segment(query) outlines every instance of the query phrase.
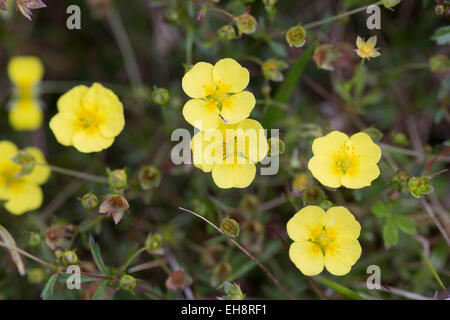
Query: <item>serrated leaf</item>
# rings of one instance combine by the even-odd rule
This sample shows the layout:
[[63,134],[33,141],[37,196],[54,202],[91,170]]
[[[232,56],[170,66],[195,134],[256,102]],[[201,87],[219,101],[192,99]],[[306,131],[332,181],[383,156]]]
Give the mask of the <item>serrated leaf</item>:
[[383,228],[383,235],[385,246],[389,248],[390,247],[394,246],[398,241],[399,236],[398,234],[398,230],[392,220],[388,219],[384,227]]
[[108,281],[103,281],[98,287],[96,291],[92,297],[92,300],[102,300],[102,298],[104,291],[108,285]]
[[[22,259],[20,255],[16,250],[9,248],[7,248],[10,254],[12,259],[16,265],[19,272],[22,276],[26,274],[24,264]],[[1,225],[0,226],[0,240],[10,247],[17,247],[16,243],[14,239],[8,231],[8,230]]]
[[95,241],[92,236],[90,236],[89,241],[89,245],[91,253],[98,268],[104,275],[108,275],[108,270],[101,256],[100,248],[98,244]]
[[436,30],[435,31],[432,37],[432,40],[434,40],[440,45],[449,44],[450,42],[450,26],[443,26],[445,27],[441,27]]
[[388,215],[388,211],[385,204],[383,202],[379,201],[378,202],[374,204],[371,208],[371,212],[378,217],[382,218],[383,217],[387,217]]
[[41,293],[41,297],[43,300],[47,300],[50,299],[53,293],[55,283],[58,276],[58,274],[53,274],[46,283]]
[[403,216],[399,215],[396,215],[392,217],[392,218],[397,227],[405,233],[412,235],[414,235],[417,233],[415,221],[408,217]]

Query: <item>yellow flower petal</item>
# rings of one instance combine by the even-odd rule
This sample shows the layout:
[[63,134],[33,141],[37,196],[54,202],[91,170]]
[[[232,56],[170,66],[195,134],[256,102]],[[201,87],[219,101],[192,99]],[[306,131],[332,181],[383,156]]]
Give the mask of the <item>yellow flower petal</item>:
[[216,86],[214,82],[212,73],[213,69],[213,65],[203,62],[198,62],[185,74],[182,80],[182,87],[184,91],[189,97],[194,98],[203,98],[210,94],[214,90]]
[[123,129],[125,125],[125,120],[123,112],[115,112],[105,111],[104,109],[105,116],[105,120],[104,124],[100,126],[100,131],[104,137],[109,137],[113,138],[120,134],[120,133]]
[[8,74],[11,81],[20,88],[24,87],[28,87],[34,85],[42,79],[44,71],[44,68],[39,58],[31,56],[19,56],[11,59],[8,65]]
[[326,135],[327,136],[320,137],[314,140],[312,147],[312,152],[313,150],[314,155],[318,155],[330,158],[334,155],[335,150],[336,150],[341,146],[345,144],[348,140],[348,136],[341,132],[337,131],[333,131]]
[[341,180],[342,174],[334,168],[335,166],[331,159],[332,158],[327,158],[323,156],[315,156],[309,160],[308,164],[308,168],[316,179],[323,185],[332,188],[337,188],[341,186]]
[[[45,166],[40,165],[36,165],[33,170],[30,174],[24,177],[25,180],[29,182],[40,185],[44,184],[48,179],[51,173],[51,169]],[[29,147],[24,149],[28,152],[35,158],[36,163],[41,164],[47,164],[47,162],[41,150],[38,149],[33,147]]]
[[247,91],[244,91],[233,95],[225,99],[222,103],[222,109],[220,113],[226,122],[230,124],[234,124],[248,118],[256,103],[255,98],[253,94]]
[[359,48],[362,47],[365,43],[363,39],[359,36],[358,36],[356,41],[356,45],[358,49]]
[[73,146],[79,151],[85,153],[97,152],[101,151],[110,147],[114,141],[114,138],[107,138],[103,136],[99,133],[89,134],[84,131],[77,131],[73,137]]
[[214,129],[197,133],[191,140],[190,144],[193,155],[193,164],[200,169],[205,172],[211,172],[216,164],[223,160],[223,140],[222,133],[218,130]]
[[302,273],[307,276],[314,276],[319,274],[323,271],[324,265],[324,257],[321,250],[319,246],[313,243],[306,241],[298,241],[291,244],[289,251],[289,256],[291,260]]
[[312,235],[317,229],[321,230],[325,222],[325,214],[324,210],[317,206],[307,206],[299,211],[288,221],[287,226],[287,232],[290,238],[294,241],[303,241],[310,240]]
[[9,122],[13,129],[19,131],[32,131],[40,128],[42,124],[43,118],[43,113],[37,102],[31,99],[19,99],[13,106],[9,113]]
[[11,158],[15,156],[18,152],[19,151],[15,144],[12,143],[12,142],[4,140],[0,141],[0,161],[10,161]]
[[377,36],[372,36],[374,37],[369,38],[366,43],[372,47],[374,48],[376,46],[377,40]]
[[362,132],[355,134],[350,137],[351,145],[355,147],[356,153],[360,156],[359,161],[362,163],[368,163],[377,164],[381,158],[381,148],[376,144],[373,141],[366,133]]
[[200,99],[192,99],[187,101],[183,108],[183,115],[186,121],[193,126],[194,126],[201,130],[205,130],[214,129],[218,127],[220,119],[219,115],[219,111],[216,105]]
[[61,112],[75,113],[82,104],[83,99],[89,88],[83,85],[80,85],[73,88],[59,98],[57,104],[58,111]]
[[241,91],[245,89],[248,84],[250,79],[248,70],[244,68],[237,62],[233,59],[229,58],[225,58],[218,61],[215,65],[213,69],[213,76],[214,80],[218,87],[226,93],[236,93]]
[[41,188],[35,184],[23,182],[16,190],[8,190],[7,194],[7,198],[8,202],[5,204],[5,208],[11,213],[15,215],[20,215],[28,211],[31,211],[37,209],[42,205],[43,199],[43,194]]
[[362,187],[370,186],[372,181],[376,179],[380,175],[380,171],[377,165],[368,163],[370,164],[361,164],[356,168],[352,168],[348,170],[346,174],[341,177],[341,184],[347,188],[354,189],[364,188]]
[[326,251],[324,260],[326,269],[332,274],[337,276],[341,276],[346,274],[350,272],[351,268],[356,262],[360,258],[362,250],[360,245],[357,240],[346,240],[336,239],[336,247],[334,250]]
[[238,135],[237,144],[237,152],[241,152],[248,160],[255,163],[260,161],[264,159],[268,152],[268,143],[262,125],[258,121],[251,119],[245,119],[237,125],[236,131],[242,130],[243,137]]
[[75,128],[75,124],[76,118],[74,114],[66,112],[60,112],[54,116],[51,120],[49,125],[55,136],[57,141],[61,144],[65,146],[71,146],[73,137],[76,133]]
[[344,207],[340,206],[336,206],[329,209],[326,214],[325,223],[326,228],[331,228],[334,235],[341,239],[349,239],[351,240],[359,238],[361,227],[359,223],[355,218],[350,212],[349,210]]
[[217,186],[223,189],[234,188],[245,188],[249,186],[253,180],[255,176],[256,172],[256,168],[254,164],[229,164],[225,163],[216,165],[212,171],[212,176],[214,181]]

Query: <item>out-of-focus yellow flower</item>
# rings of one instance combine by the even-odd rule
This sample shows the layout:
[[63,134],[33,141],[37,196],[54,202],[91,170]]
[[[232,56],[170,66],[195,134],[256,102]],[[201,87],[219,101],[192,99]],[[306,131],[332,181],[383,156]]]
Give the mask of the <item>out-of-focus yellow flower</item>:
[[[13,214],[18,215],[37,209],[41,206],[43,199],[43,194],[40,185],[44,184],[49,178],[51,171],[49,168],[41,165],[36,165],[30,174],[20,177],[15,177],[21,170],[21,166],[11,161],[11,158],[17,155],[19,151],[15,145],[10,141],[0,141],[0,200],[6,200],[5,208]],[[33,156],[36,162],[40,164],[47,164],[42,152],[38,149],[32,147],[24,149]]]
[[15,130],[20,131],[32,131],[37,129],[41,126],[43,118],[43,113],[36,100],[27,98],[23,98],[16,101],[13,105],[9,113],[9,123]]
[[39,105],[39,97],[37,87],[43,76],[44,68],[39,58],[31,56],[23,56],[21,57],[15,57],[11,59],[8,65],[8,75],[14,86],[14,97],[11,103],[11,107],[9,115],[9,121],[11,126],[18,131],[30,131],[38,129],[41,126],[43,118],[43,113]]
[[109,148],[123,129],[125,124],[123,106],[118,97],[110,90],[95,82],[90,88],[83,85],[77,86],[72,89],[59,98],[57,105],[58,113],[50,120],[50,127],[54,134],[58,142],[65,146],[73,146],[79,151],[84,153],[97,152]]
[[375,48],[377,41],[377,37],[375,36],[372,37],[367,40],[367,42],[362,38],[358,35],[356,42],[357,49],[355,49],[356,52],[358,56],[364,59],[370,60],[370,58],[374,58],[380,56],[381,54],[379,53],[377,48]]
[[359,258],[362,250],[358,240],[361,228],[359,223],[354,217],[345,207],[339,206],[330,208],[326,213],[322,208],[316,206],[307,206],[296,213],[287,223],[287,230],[289,237],[295,242],[290,245],[289,255],[291,260],[302,273],[308,276],[314,276],[320,274],[324,267],[333,275],[341,276],[347,274]]
[[247,86],[249,82],[249,72],[233,59],[227,58],[219,61],[214,65],[204,62],[200,62],[194,65],[185,75],[182,80],[182,86],[185,93],[192,98],[184,105],[183,112],[184,117],[187,122],[201,130],[216,129],[220,123],[235,124],[247,118],[250,114],[255,105],[256,101],[252,93],[247,91],[243,91]]
[[315,139],[312,146],[312,150],[314,155],[309,161],[308,166],[314,177],[327,187],[336,188],[342,185],[348,188],[357,189],[369,186],[373,180],[379,176],[380,172],[377,164],[381,157],[381,150],[379,146],[375,144],[367,134],[361,132],[353,135],[349,138],[346,134],[338,131],[334,131],[325,136]]
[[250,119],[246,119],[239,123],[232,125],[228,125],[220,123],[217,129],[212,129],[202,132],[197,133],[191,140],[191,147],[193,154],[194,165],[206,172],[212,172],[212,176],[214,181],[217,186],[224,189],[233,188],[244,188],[250,185],[254,178],[256,173],[256,168],[255,163],[259,162],[267,155],[268,149],[268,144],[264,133],[264,129],[258,121]]

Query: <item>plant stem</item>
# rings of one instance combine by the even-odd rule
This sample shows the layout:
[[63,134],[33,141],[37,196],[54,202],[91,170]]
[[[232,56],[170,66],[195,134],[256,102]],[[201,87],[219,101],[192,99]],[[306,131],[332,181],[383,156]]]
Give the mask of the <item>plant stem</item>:
[[421,202],[427,212],[430,216],[436,226],[446,241],[449,246],[450,246],[450,241],[449,237],[446,232],[446,231],[440,222],[435,215],[431,207],[428,203],[423,197],[421,200]]
[[246,255],[261,268],[272,281],[284,292],[286,296],[293,300],[295,299],[281,284],[271,272],[260,262],[251,254],[243,247],[233,239],[226,236],[223,231],[214,224],[207,219],[200,215],[190,210],[180,207],[179,208],[179,209],[185,212],[192,214],[206,222],[214,228],[221,234],[225,236],[231,242]]
[[227,11],[217,7],[211,7],[208,9],[212,9],[210,10],[215,11],[223,14],[231,18],[232,19],[236,18],[235,17],[235,16]]
[[74,170],[63,168],[49,164],[40,163],[36,163],[36,165],[43,166],[50,168],[52,171],[71,176],[91,181],[100,183],[109,184],[108,179],[108,178],[100,176],[90,174]]
[[0,242],[0,246],[4,247],[8,249],[14,250],[31,259],[37,262],[50,268],[54,269],[55,267],[54,265],[39,258],[19,248],[15,246],[12,246],[3,242]]
[[140,254],[146,250],[146,248],[144,247],[135,252],[130,258],[120,269],[119,274],[126,272],[126,270],[130,263],[134,261]]
[[382,0],[377,2],[370,5],[363,6],[340,14],[314,22],[307,24],[302,27],[305,29],[309,29],[320,26],[327,23],[337,20],[338,20],[347,16],[355,14],[362,11],[365,11],[369,6],[374,5],[378,5],[382,4]]

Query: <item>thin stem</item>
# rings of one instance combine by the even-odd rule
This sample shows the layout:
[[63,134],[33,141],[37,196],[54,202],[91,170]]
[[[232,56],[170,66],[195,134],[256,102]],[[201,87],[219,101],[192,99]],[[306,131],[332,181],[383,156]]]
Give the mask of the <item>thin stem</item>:
[[124,273],[129,265],[130,264],[143,252],[146,250],[145,246],[134,253],[130,258],[120,269],[119,275],[120,274]]
[[355,14],[366,10],[369,6],[382,4],[382,1],[378,1],[378,2],[351,10],[340,14],[314,22],[304,25],[303,28],[308,29],[320,26],[327,23],[337,20],[338,20],[347,16]]
[[[402,154],[414,157],[419,157],[420,155],[418,151],[400,147],[390,145],[382,143],[379,143],[380,147],[385,150]],[[440,157],[436,160],[439,161],[450,163],[450,157]]]
[[129,273],[133,273],[141,271],[150,269],[161,266],[167,262],[167,260],[163,258],[159,259],[157,259],[144,263],[137,265],[133,267],[128,270]]
[[227,11],[217,7],[210,7],[209,9],[213,11],[215,11],[223,14],[231,18],[232,19],[236,18],[235,17],[235,16]]
[[109,184],[108,182],[108,178],[91,174],[86,173],[74,170],[63,168],[49,164],[40,163],[36,163],[36,165],[43,166],[50,168],[52,171],[71,176],[91,181],[100,183]]
[[54,269],[55,267],[54,265],[39,258],[19,248],[15,246],[12,246],[3,242],[0,242],[0,246],[2,246],[8,249],[13,250],[14,250],[31,259],[37,262],[50,268]]
[[113,32],[115,38],[117,42],[123,58],[126,71],[128,75],[130,82],[134,85],[142,85],[143,83],[137,62],[136,56],[127,33],[121,20],[119,13],[115,11],[108,16],[108,22]]
[[[251,254],[243,247],[233,239],[228,237],[226,238],[231,242],[246,255],[261,268],[272,281],[284,292],[286,296],[293,300],[295,299],[281,284],[271,272],[260,262]],[[226,237],[226,236],[223,231],[214,224],[207,219],[200,215],[190,210],[180,207],[179,208],[179,209],[185,212],[192,214],[197,217],[201,219],[210,225],[220,233]]]
[[450,241],[449,237],[446,232],[446,231],[440,222],[435,215],[432,208],[424,198],[423,199],[422,197],[421,202],[427,212],[430,216],[436,226],[437,227],[449,246],[450,246]]

